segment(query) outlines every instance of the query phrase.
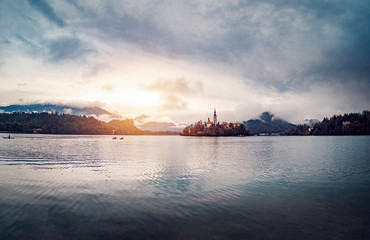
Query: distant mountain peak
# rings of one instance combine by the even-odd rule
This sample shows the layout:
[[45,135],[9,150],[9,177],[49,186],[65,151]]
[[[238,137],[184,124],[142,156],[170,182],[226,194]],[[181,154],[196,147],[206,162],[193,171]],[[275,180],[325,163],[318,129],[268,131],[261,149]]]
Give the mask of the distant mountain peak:
[[277,117],[273,114],[269,112],[266,111],[261,114],[258,119],[253,119],[246,121],[242,122],[245,124],[246,128],[250,130],[251,132],[255,134],[266,133],[275,133],[282,132],[288,130],[289,130],[295,127],[295,125]]
[[260,116],[260,119],[266,122],[271,122],[274,117],[274,114],[271,113],[266,111],[267,112],[263,112]]
[[141,114],[141,115],[134,118],[133,120],[139,123],[140,124],[144,124],[146,119],[150,118],[150,116],[145,114]]
[[320,121],[316,119],[305,119],[305,124],[309,126],[311,128],[315,126],[313,125],[320,123]]

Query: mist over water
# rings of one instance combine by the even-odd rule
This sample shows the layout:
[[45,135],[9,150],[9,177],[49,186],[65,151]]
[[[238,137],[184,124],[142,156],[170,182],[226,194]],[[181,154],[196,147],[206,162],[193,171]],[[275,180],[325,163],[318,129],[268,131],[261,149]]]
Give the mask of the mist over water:
[[363,239],[370,238],[369,224],[370,220],[370,136],[321,137],[227,137],[125,136],[124,140],[112,140],[111,136],[24,135],[14,135],[16,139],[0,139],[0,235],[2,239],[241,239]]

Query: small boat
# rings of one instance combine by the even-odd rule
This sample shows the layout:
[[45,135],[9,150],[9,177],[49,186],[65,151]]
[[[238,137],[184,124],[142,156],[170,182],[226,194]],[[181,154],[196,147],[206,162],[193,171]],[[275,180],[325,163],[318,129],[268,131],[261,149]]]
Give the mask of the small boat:
[[123,140],[125,138],[121,137],[120,140]]
[[111,138],[114,140],[115,140],[118,138],[116,137]]
[[3,139],[14,139],[14,137],[11,137],[10,135],[7,137],[3,137]]

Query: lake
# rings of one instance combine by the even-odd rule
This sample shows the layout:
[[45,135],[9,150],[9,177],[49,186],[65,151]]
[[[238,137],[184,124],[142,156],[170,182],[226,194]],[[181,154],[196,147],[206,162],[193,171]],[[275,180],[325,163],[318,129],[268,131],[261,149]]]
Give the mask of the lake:
[[317,136],[295,137],[217,137],[143,136],[124,136],[124,140],[113,140],[111,136],[26,135],[14,134],[15,139],[0,139],[0,239],[7,239],[370,239],[370,136]]

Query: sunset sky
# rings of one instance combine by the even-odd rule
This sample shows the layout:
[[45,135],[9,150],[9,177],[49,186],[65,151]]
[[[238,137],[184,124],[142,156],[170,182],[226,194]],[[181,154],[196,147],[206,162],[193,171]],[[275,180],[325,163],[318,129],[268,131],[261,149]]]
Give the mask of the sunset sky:
[[362,111],[370,107],[370,1],[311,0],[307,1],[288,0],[266,1],[206,1],[202,0],[190,1],[122,1],[27,0],[0,1],[0,105],[39,103],[62,103],[76,105],[96,105],[128,118],[144,114],[168,121],[189,123],[212,116],[213,109],[217,108],[220,121],[241,121],[256,117],[263,111],[270,111],[279,116],[294,123],[301,123],[306,118],[321,118],[335,114]]

